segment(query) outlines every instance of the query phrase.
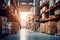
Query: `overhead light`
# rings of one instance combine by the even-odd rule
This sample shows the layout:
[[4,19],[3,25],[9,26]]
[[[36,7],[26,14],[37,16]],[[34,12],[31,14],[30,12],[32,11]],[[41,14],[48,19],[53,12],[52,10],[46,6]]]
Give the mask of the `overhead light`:
[[23,4],[28,4],[24,2],[22,3],[21,4],[25,5]]

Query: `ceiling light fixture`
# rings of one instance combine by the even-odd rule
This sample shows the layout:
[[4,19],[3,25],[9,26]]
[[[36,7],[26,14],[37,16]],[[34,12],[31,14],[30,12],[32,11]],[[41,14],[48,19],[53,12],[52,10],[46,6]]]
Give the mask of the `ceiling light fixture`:
[[24,5],[28,3],[22,2],[24,3],[20,3]]

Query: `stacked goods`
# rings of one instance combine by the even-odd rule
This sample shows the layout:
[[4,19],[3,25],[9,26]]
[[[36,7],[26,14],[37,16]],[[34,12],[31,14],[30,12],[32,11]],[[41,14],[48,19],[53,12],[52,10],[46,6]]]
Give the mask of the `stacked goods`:
[[34,23],[33,19],[34,19],[32,14],[28,14],[27,19],[27,28],[31,30],[34,30]]
[[6,17],[2,17],[1,21],[2,19],[2,34],[8,34],[8,33],[7,30],[8,32],[7,27],[7,18]]
[[34,24],[31,24],[30,29],[30,30],[34,30]]
[[8,32],[7,30],[8,34],[11,34],[12,24],[12,22],[7,22],[7,28]]
[[49,29],[48,24],[48,22],[46,22],[46,33],[47,33]]
[[47,10],[49,8],[46,6],[45,5],[42,9],[43,12]]
[[44,13],[44,10],[45,12],[48,8],[49,7],[45,6],[40,10],[40,14],[42,14],[42,19],[46,19],[47,18],[47,14]]
[[56,9],[58,10],[55,10],[55,15],[59,15],[60,13],[60,9]]
[[44,23],[40,23],[40,32],[45,33],[46,31],[46,24]]
[[42,19],[46,19],[46,15],[44,14],[42,14]]
[[49,7],[45,6],[40,10],[40,14],[43,14],[45,10],[46,11],[48,8]]
[[31,28],[31,24],[29,23],[27,23],[27,29],[30,29]]
[[20,26],[19,23],[16,22],[12,22],[12,27],[11,31],[12,33],[16,33],[20,30]]
[[55,21],[49,21],[48,24],[48,29],[47,33],[50,34],[55,34],[57,31],[57,22]]
[[32,23],[33,24],[29,23],[27,25],[27,29],[34,30],[34,24]]
[[60,35],[60,21],[58,21],[57,26],[57,35]]
[[40,14],[44,13],[43,12],[42,8],[40,11]]

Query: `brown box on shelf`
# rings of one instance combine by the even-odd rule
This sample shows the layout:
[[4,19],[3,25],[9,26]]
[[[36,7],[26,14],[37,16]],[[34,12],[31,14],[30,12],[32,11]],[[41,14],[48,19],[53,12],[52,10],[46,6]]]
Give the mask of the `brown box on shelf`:
[[48,32],[46,33],[51,34],[55,34],[56,32],[56,28],[54,27],[49,27],[48,30]]
[[55,21],[48,21],[48,25],[51,27],[57,27],[57,22]]
[[57,26],[57,34],[60,35],[60,21],[58,21]]
[[30,30],[34,30],[34,26],[32,25],[31,24]]
[[12,22],[12,31],[11,29],[12,33],[15,33],[19,31],[20,29],[20,25],[16,22]]
[[40,23],[40,32],[45,33],[46,31],[46,24],[44,23]]
[[49,18],[45,15],[47,14],[42,14],[42,19],[44,19]]
[[60,13],[60,9],[56,9],[55,11],[55,15],[59,15]]
[[46,34],[48,31],[48,22],[44,23],[46,24]]
[[55,34],[57,31],[57,22],[55,21],[49,21],[47,26],[48,28],[46,33],[51,34]]
[[29,24],[27,24],[27,29],[30,29],[31,27],[31,25]]
[[40,14],[44,13],[43,12],[42,8],[40,11]]
[[7,21],[2,21],[2,25],[7,26]]
[[46,11],[48,8],[49,7],[45,6],[42,8],[42,11]]
[[2,21],[7,21],[7,17],[2,17]]
[[34,24],[32,23],[28,23],[27,25],[27,29],[34,30]]

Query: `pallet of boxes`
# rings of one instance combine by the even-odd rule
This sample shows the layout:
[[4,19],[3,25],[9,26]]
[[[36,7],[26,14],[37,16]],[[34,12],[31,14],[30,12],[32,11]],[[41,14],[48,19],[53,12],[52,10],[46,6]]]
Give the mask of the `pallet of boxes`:
[[8,35],[8,31],[7,24],[7,17],[0,16],[0,34],[3,35]]
[[27,29],[34,30],[33,18],[33,15],[32,14],[28,14],[27,19]]
[[[59,18],[57,22],[57,34],[55,34],[60,36],[60,18]],[[60,17],[60,10],[59,8],[55,10],[55,15]]]
[[[60,2],[59,0],[48,0],[49,2],[46,3],[40,10],[40,17],[41,15],[40,22],[40,26],[38,30],[39,30],[39,32],[50,34],[53,34],[60,35],[60,8],[59,8],[60,4],[59,3]],[[44,4],[43,1],[47,2],[46,1],[46,0],[42,0],[44,1],[40,0],[40,8],[42,4],[43,5]],[[59,4],[59,5],[58,7],[57,5]],[[52,7],[52,11],[51,9]],[[55,6],[56,4],[56,7]],[[49,7],[50,7],[50,8],[49,9]],[[54,7],[55,7],[55,8],[54,9]]]

